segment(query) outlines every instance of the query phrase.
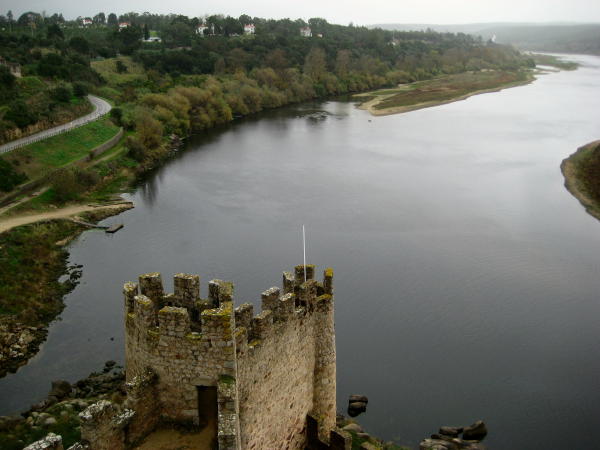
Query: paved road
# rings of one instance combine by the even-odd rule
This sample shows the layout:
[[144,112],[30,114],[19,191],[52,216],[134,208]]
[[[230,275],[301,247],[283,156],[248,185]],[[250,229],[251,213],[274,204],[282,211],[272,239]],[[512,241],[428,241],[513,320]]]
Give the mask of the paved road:
[[103,99],[90,95],[86,96],[94,107],[94,111],[89,114],[78,118],[68,123],[22,138],[0,145],[0,154],[2,154],[23,146],[30,144],[78,127],[93,121],[106,114],[111,110],[111,105]]

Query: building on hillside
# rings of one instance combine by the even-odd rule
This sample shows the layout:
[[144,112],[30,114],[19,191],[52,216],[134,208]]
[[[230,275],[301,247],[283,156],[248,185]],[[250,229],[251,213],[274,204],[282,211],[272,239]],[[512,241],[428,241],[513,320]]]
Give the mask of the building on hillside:
[[199,24],[196,28],[196,33],[203,37],[204,36],[210,32],[204,32],[210,28],[205,24]]
[[160,37],[155,36],[150,36],[148,39],[144,39],[143,42],[150,43],[159,43],[162,41]]
[[82,25],[85,26],[90,26],[94,23],[93,22],[91,18],[83,18],[82,21]]
[[129,22],[120,22],[118,26],[119,26],[119,30],[121,30],[129,27],[132,24]]
[[301,36],[306,37],[312,37],[312,32],[310,27],[302,27],[300,30],[300,32]]
[[0,56],[0,65],[7,67],[12,75],[18,78],[22,78],[21,65],[17,63],[8,62],[7,60]]
[[244,25],[244,34],[255,34],[255,25],[253,24],[248,24]]

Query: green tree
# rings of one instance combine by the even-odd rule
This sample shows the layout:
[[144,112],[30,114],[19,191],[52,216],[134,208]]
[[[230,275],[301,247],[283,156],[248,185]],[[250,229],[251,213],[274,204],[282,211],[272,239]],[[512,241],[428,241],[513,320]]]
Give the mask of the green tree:
[[116,63],[116,70],[118,74],[126,73],[128,69],[127,70],[127,66],[119,59],[117,59],[115,65]]
[[69,41],[69,47],[79,53],[84,54],[89,54],[90,48],[90,46],[88,42],[84,37],[80,36],[73,36]]
[[115,26],[118,24],[118,20],[116,14],[112,13],[109,13],[107,20],[107,24],[110,26]]
[[65,84],[60,84],[51,90],[51,98],[57,102],[66,103],[70,102],[71,97],[73,93],[71,88]]
[[0,158],[0,190],[5,192],[9,192],[16,186],[26,181],[27,177],[23,174],[17,172],[14,168],[9,162],[4,160],[5,159]]
[[52,23],[47,29],[47,38],[51,40],[56,39],[64,39],[64,35],[60,27],[57,23]]
[[104,25],[106,21],[106,18],[104,13],[102,12],[100,12],[93,17],[93,22],[97,24]]
[[345,77],[349,73],[351,66],[351,52],[345,49],[343,50],[338,50],[335,65],[335,74],[341,77]]
[[89,90],[86,84],[81,82],[75,82],[73,85],[73,94],[77,97],[83,97],[87,95]]
[[147,40],[148,40],[150,36],[149,29],[147,24],[144,24],[143,31],[144,39]]
[[319,47],[313,47],[306,56],[304,66],[304,73],[314,80],[319,80],[326,71],[326,56],[324,50]]

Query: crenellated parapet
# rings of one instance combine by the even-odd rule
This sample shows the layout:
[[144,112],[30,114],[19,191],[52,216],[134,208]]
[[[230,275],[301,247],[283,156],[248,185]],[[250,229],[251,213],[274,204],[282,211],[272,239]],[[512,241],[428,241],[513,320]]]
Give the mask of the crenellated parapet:
[[[160,273],[151,273],[140,276],[137,283],[128,282],[123,287],[126,330],[126,350],[127,380],[139,379],[150,367],[156,375],[155,402],[160,416],[169,420],[203,422],[199,401],[199,394],[216,388],[218,411],[218,434],[219,448],[235,449],[256,446],[279,446],[285,440],[289,448],[302,448],[305,442],[304,427],[306,414],[310,413],[323,418],[323,429],[335,424],[335,340],[333,324],[333,270],[325,269],[322,281],[315,280],[315,265],[302,265],[283,273],[283,286],[266,289],[260,296],[261,312],[255,313],[252,303],[244,303],[234,308],[234,287],[232,283],[216,279],[207,282],[207,297],[201,298],[201,278],[197,275],[178,273],[173,278],[174,292],[166,294]],[[272,411],[265,420],[265,410]]]

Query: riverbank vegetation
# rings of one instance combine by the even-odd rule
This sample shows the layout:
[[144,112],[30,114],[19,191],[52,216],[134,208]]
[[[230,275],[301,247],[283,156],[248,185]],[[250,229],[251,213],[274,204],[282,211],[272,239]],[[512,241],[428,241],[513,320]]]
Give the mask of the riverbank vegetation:
[[579,64],[573,61],[569,61],[557,56],[546,54],[537,54],[535,53],[530,55],[534,61],[536,65],[542,65],[547,66],[554,67],[561,70],[576,70],[579,66]]
[[565,185],[571,194],[576,197],[585,208],[588,213],[600,220],[600,141],[595,141],[580,148],[574,153],[562,162],[561,167],[562,172],[565,178]]

